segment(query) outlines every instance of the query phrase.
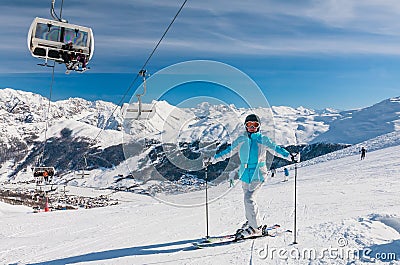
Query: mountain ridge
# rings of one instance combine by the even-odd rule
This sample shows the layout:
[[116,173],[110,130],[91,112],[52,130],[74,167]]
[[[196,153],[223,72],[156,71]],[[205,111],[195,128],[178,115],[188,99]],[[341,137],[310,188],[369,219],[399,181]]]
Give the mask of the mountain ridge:
[[[123,111],[127,104],[121,108],[110,102],[98,100],[94,102],[79,98],[73,98],[51,102],[49,114],[47,111],[49,103],[45,97],[29,92],[7,88],[0,90],[0,158],[1,174],[25,167],[32,166],[42,153],[38,150],[51,151],[44,148],[46,120],[49,116],[46,138],[63,146],[75,146],[82,149],[67,156],[60,156],[59,161],[67,161],[64,159],[83,159],[84,152],[99,157],[91,160],[94,164],[113,167],[122,162],[123,145],[140,142],[144,139],[151,142],[190,143],[198,141],[214,141],[230,143],[235,137],[243,132],[243,121],[245,116],[253,112],[260,114],[262,126],[261,130],[278,144],[283,146],[311,144],[319,142],[353,144],[373,138],[379,135],[400,130],[400,97],[393,97],[366,108],[354,110],[340,111],[332,109],[314,110],[303,107],[294,108],[285,106],[273,106],[269,108],[257,108],[253,110],[238,108],[232,105],[214,105],[204,102],[196,108],[179,109],[163,101],[154,101],[156,116],[144,123],[124,118]],[[64,130],[68,130],[68,138],[63,137]],[[47,161],[58,161],[51,158],[47,155]],[[75,161],[76,165],[84,163]],[[53,149],[52,156],[57,154]],[[107,158],[101,155],[107,153]],[[52,149],[57,147],[50,144]],[[102,160],[108,160],[107,164]]]

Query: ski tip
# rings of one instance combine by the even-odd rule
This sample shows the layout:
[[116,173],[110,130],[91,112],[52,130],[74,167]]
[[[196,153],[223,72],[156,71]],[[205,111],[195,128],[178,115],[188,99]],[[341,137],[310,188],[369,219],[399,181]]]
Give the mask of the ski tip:
[[282,227],[278,224],[273,224],[275,225],[269,226],[265,225],[265,228],[263,228],[267,230],[271,230]]

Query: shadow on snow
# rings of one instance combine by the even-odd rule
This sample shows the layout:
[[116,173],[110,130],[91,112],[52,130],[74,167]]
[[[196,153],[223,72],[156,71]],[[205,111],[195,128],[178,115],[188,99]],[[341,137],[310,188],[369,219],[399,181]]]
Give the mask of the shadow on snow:
[[69,257],[58,259],[51,260],[43,262],[29,263],[30,265],[65,264],[71,264],[81,262],[87,262],[96,261],[107,260],[124,257],[133,256],[137,256],[159,254],[163,254],[174,253],[182,251],[196,250],[192,245],[187,245],[199,241],[199,239],[194,239],[192,240],[184,240],[173,242],[158,244],[143,246],[102,251],[85,254]]

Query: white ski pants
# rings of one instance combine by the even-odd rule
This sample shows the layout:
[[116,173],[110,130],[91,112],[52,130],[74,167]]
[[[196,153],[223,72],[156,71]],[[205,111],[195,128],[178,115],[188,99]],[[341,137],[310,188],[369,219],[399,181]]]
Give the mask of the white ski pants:
[[255,200],[255,197],[257,192],[262,185],[262,182],[256,181],[250,183],[242,182],[242,186],[244,194],[244,203],[246,219],[247,219],[249,226],[254,227],[252,228],[257,228],[262,225],[260,219],[258,206]]

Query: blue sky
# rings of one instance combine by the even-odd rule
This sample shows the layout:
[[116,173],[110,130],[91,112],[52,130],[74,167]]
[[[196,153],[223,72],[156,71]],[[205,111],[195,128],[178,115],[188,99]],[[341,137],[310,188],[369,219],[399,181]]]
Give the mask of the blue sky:
[[[387,98],[400,95],[400,2],[395,0],[327,0],[323,1],[309,0],[300,1],[258,0],[250,1],[212,0],[194,1],[188,0],[187,4],[148,65],[147,70],[152,74],[175,63],[196,59],[214,60],[231,65],[243,71],[258,84],[271,105],[303,106],[316,109],[328,107],[343,109],[365,107]],[[116,1],[64,0],[63,17],[75,24],[92,27],[95,35],[95,53],[90,64],[91,70],[83,74],[64,75],[64,66],[57,65],[52,99],[61,99],[72,97],[119,102],[183,1],[179,0],[150,1],[146,0]],[[49,18],[50,0],[23,1],[19,0],[1,0],[0,5],[0,30],[2,34],[0,46],[0,88],[9,87],[48,95],[51,78],[51,69],[37,66],[40,60],[31,57],[26,44],[27,31],[35,16]],[[194,90],[203,91],[201,85],[197,89],[191,84],[185,89],[176,89],[176,94],[169,92],[167,100],[175,104],[181,99],[192,96]],[[213,96],[222,98],[229,103],[240,105],[239,101],[217,91]],[[136,83],[125,101],[129,101],[140,82]],[[152,89],[158,88],[151,88],[144,101],[151,101]],[[205,96],[210,96],[212,89],[205,88]]]

